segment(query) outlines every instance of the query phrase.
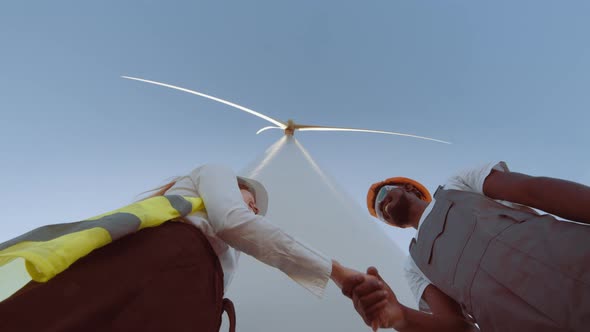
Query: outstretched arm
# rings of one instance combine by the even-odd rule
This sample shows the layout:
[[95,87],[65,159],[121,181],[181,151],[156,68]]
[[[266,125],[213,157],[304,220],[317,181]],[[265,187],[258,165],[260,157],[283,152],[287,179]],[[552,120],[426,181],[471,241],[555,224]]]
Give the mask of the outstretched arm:
[[441,331],[457,332],[478,331],[473,325],[464,319],[460,308],[457,303],[432,285],[427,286],[423,296],[432,310],[432,315],[406,307],[397,301],[395,294],[382,279],[375,268],[371,267],[367,270],[368,276],[364,278],[356,276],[346,280],[342,289],[344,294],[352,299],[356,310],[361,316],[367,325],[372,326],[374,331],[378,328],[393,328],[401,332],[418,332]]
[[332,260],[313,248],[301,242],[270,222],[266,217],[254,214],[245,204],[238,188],[236,177],[232,170],[222,165],[212,165],[208,164],[201,167],[192,172],[191,177],[197,191],[203,199],[206,207],[210,223],[218,236],[231,246],[251,256],[268,265],[278,268],[296,282],[317,296],[321,297],[330,278],[340,287],[344,279],[353,275],[361,273],[345,267]]
[[483,187],[484,194],[490,198],[508,201],[536,208],[569,220],[586,223],[590,224],[590,187],[577,183],[560,179],[545,177],[536,177],[514,172],[506,172],[492,171],[485,181]]

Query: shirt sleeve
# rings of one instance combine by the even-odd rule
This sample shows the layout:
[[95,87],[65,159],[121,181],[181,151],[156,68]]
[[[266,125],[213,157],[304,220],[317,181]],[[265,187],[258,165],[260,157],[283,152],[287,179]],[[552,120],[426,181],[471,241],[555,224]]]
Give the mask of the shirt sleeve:
[[255,215],[246,205],[238,188],[236,176],[232,170],[224,166],[218,165],[205,165],[191,172],[191,179],[204,202],[210,224],[217,235],[229,245],[241,251],[254,257],[260,261],[281,270],[293,280],[317,296],[322,297],[331,274],[332,260],[312,248],[305,245],[273,224],[264,216]]
[[490,162],[481,166],[474,168],[464,170],[455,175],[450,178],[445,185],[445,189],[451,189],[467,191],[478,193],[483,195],[483,186],[486,178],[493,170],[505,172],[509,172],[508,165],[503,161],[498,162]]
[[422,298],[424,292],[427,286],[431,284],[430,280],[426,277],[415,263],[411,256],[408,256],[405,262],[404,267],[404,273],[410,288],[418,304],[419,310],[430,313],[430,309],[427,303]]

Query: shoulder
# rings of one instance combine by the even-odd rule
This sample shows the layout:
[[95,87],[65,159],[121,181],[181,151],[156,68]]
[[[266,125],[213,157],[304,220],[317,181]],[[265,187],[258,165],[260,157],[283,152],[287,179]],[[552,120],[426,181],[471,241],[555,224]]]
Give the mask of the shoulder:
[[235,175],[232,169],[225,165],[214,163],[208,163],[199,166],[190,171],[190,173],[184,176],[179,177],[175,180],[175,184],[166,192],[169,194],[190,195],[192,196],[199,195],[199,190],[198,190],[203,182],[209,182],[213,183],[222,182],[218,180],[229,178],[234,179]]
[[223,178],[228,177],[235,178],[236,175],[232,169],[226,165],[218,163],[208,163],[200,166],[194,169],[190,172],[189,176],[198,187],[199,183],[199,180],[204,177],[214,179],[219,178]]
[[229,172],[227,171],[234,173],[232,169],[226,165],[219,163],[206,163],[195,168],[191,171],[191,175],[205,175],[210,173],[227,172]]
[[493,171],[508,172],[510,171],[507,165],[504,161],[495,162],[490,162],[476,167],[465,169],[450,177],[447,181],[444,186],[445,189],[450,189],[474,192],[484,195],[483,187],[485,180]]

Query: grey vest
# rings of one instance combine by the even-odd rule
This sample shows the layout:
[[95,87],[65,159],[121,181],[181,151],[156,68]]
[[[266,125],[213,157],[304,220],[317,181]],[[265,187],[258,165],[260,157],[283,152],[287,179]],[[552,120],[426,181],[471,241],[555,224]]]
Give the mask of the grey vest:
[[435,194],[436,203],[420,228],[417,242],[414,238],[410,246],[410,253],[416,264],[435,286],[459,303],[465,312],[473,316],[483,332],[536,331],[590,331],[590,226],[559,220],[549,215],[540,215],[511,208],[479,194],[439,188]]

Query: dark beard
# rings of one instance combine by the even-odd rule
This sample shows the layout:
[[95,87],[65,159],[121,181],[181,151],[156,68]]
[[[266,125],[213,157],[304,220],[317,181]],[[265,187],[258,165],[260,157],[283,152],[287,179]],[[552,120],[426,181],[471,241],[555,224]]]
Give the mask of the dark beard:
[[388,205],[387,211],[393,220],[393,223],[395,226],[402,227],[408,226],[410,224],[409,220],[410,202],[404,192],[400,197],[397,203],[393,207]]

